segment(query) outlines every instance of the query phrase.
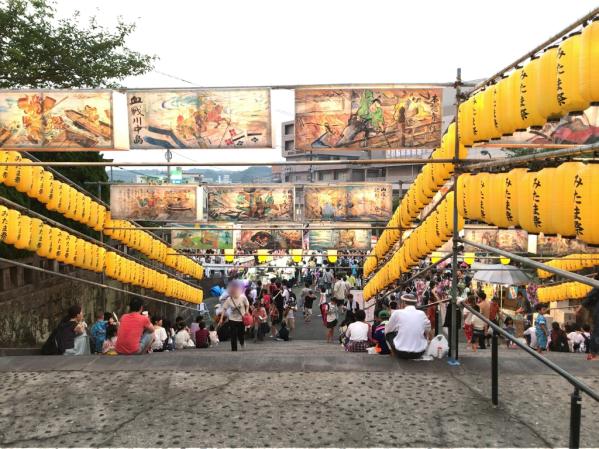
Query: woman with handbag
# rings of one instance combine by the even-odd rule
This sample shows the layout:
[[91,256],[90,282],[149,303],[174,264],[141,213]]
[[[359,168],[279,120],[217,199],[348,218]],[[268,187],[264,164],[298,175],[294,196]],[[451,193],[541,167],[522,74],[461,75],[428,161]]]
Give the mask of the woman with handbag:
[[[231,282],[230,296],[224,302],[222,307],[224,311],[231,310],[228,318],[231,335],[231,350],[236,352],[238,348],[237,344],[238,340],[242,350],[245,342],[244,339],[245,327],[253,322],[252,316],[249,313],[249,303],[246,297],[243,293],[243,284],[237,280]],[[219,322],[219,326],[221,326],[226,313],[222,313]]]

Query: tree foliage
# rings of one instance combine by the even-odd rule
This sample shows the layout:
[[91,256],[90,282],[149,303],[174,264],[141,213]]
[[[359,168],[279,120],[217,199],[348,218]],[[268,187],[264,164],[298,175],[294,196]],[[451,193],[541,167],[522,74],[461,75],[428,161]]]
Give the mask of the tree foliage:
[[99,25],[93,16],[86,27],[80,26],[81,18],[78,12],[67,18],[59,18],[54,3],[47,0],[0,0],[0,88],[33,87],[68,88],[87,87],[91,88],[116,87],[119,80],[129,76],[142,74],[151,69],[155,57],[130,50],[126,45],[126,38],[135,30],[135,25],[118,19],[115,29],[108,29]]
[[[117,19],[115,29],[109,29],[98,24],[95,18],[91,18],[85,27],[78,12],[67,18],[59,18],[53,0],[0,0],[0,88],[90,88],[117,87],[119,81],[128,76],[140,75],[152,69],[155,57],[130,50],[126,45],[126,40],[136,26]],[[42,204],[13,189],[0,185],[0,195],[80,231],[93,235],[93,231],[58,214],[48,212]],[[107,181],[106,170],[101,167],[70,167],[55,169],[93,194],[97,194],[97,186],[88,183],[97,181]],[[100,152],[93,151],[83,152],[39,152],[34,155],[42,161],[84,161],[95,162],[105,160]],[[0,254],[16,257],[22,254],[2,245]]]

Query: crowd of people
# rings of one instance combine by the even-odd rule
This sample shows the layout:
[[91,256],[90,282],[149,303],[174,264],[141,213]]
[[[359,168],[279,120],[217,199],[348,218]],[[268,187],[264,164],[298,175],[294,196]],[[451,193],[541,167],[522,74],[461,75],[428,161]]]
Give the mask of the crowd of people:
[[[529,298],[525,289],[517,289],[515,310],[507,311],[501,308],[499,297],[489,296],[480,287],[474,288],[467,265],[463,264],[457,272],[457,282],[458,305],[469,306],[460,308],[461,312],[456,317],[456,327],[462,329],[469,349],[475,351],[487,349],[492,335],[492,330],[487,322],[471,311],[472,309],[516,338],[516,328],[513,320],[517,316],[522,318],[523,334],[521,341],[537,351],[577,352],[586,353],[589,360],[597,360],[599,353],[599,290],[595,289],[588,296],[575,310],[576,321],[561,323],[548,317],[549,305],[542,303],[535,303]],[[403,292],[415,294],[418,307],[425,311],[433,329],[447,334],[452,321],[449,304],[452,276],[451,271],[447,266],[433,271],[427,277],[415,279],[413,282],[404,284]],[[378,300],[383,304],[393,301],[394,295]],[[505,343],[508,348],[517,348],[516,344],[507,338]]]
[[70,307],[66,316],[51,334],[42,348],[42,353],[48,355],[85,355],[90,354],[119,355],[138,355],[153,352],[160,352],[194,348],[207,348],[220,342],[214,325],[207,326],[200,316],[189,326],[181,316],[176,317],[173,323],[158,315],[150,316],[144,309],[143,299],[134,296],[129,303],[129,312],[122,315],[119,320],[113,313],[100,313],[89,329],[83,318],[83,311],[81,305],[74,305]]
[[[161,316],[150,316],[144,311],[142,299],[135,297],[131,300],[129,313],[118,318],[115,314],[101,313],[88,330],[81,307],[76,305],[70,308],[67,315],[51,335],[44,346],[44,353],[73,355],[94,353],[103,354],[138,354],[195,348],[208,348],[228,339],[232,351],[243,349],[248,339],[258,344],[268,338],[278,341],[290,341],[296,332],[296,320],[302,320],[308,327],[314,322],[322,322],[324,339],[329,343],[341,343],[347,352],[374,352],[382,355],[393,354],[401,358],[418,358],[422,356],[435,336],[447,334],[452,320],[450,306],[451,272],[447,267],[431,272],[427,278],[420,278],[376,299],[367,322],[363,303],[355,299],[352,290],[360,290],[361,275],[356,259],[348,257],[341,263],[322,266],[315,255],[294,268],[292,276],[257,279],[237,274],[222,288],[213,317],[198,316],[190,325],[180,316],[172,322]],[[591,361],[597,359],[599,352],[599,290],[593,290],[580,306],[577,314],[588,312],[586,322],[569,322],[561,324],[547,316],[547,304],[534,304],[521,288],[517,294],[517,306],[513,316],[501,308],[497,296],[488,297],[482,289],[474,287],[466,267],[460,267],[457,277],[459,312],[455,318],[458,329],[462,329],[468,348],[475,352],[488,348],[492,332],[486,319],[502,328],[510,335],[516,336],[515,315],[523,318],[523,342],[540,352],[547,351],[586,353]],[[507,338],[505,344],[509,349],[518,346]]]

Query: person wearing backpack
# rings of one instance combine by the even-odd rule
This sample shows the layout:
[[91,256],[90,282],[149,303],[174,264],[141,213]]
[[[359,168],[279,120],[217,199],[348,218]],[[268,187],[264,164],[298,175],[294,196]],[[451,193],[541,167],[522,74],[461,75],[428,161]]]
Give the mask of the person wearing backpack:
[[[229,310],[229,317],[228,317],[231,335],[231,351],[238,351],[238,342],[242,349],[244,348],[244,338],[246,323],[248,323],[247,316],[251,319],[251,315],[249,315],[249,303],[246,297],[243,293],[243,285],[240,281],[236,280],[231,283],[230,295],[223,304],[223,310]],[[219,322],[220,327],[223,322],[225,313],[222,313]]]
[[83,313],[81,305],[72,305],[69,309],[66,317],[59,323],[57,327],[51,334],[43,346],[42,351],[42,355],[81,355],[90,353],[89,343],[86,332],[86,326],[83,320]]

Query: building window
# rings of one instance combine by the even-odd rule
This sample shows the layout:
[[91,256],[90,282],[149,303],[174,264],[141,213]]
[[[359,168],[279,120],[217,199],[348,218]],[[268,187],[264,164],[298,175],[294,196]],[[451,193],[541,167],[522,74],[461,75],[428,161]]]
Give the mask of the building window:
[[333,180],[339,180],[339,173],[338,171],[334,171],[333,174]]
[[284,143],[285,150],[288,151],[292,151],[294,148],[294,140],[286,140]]
[[285,135],[292,135],[294,132],[294,125],[293,123],[289,123],[289,124],[284,125],[284,129]]

